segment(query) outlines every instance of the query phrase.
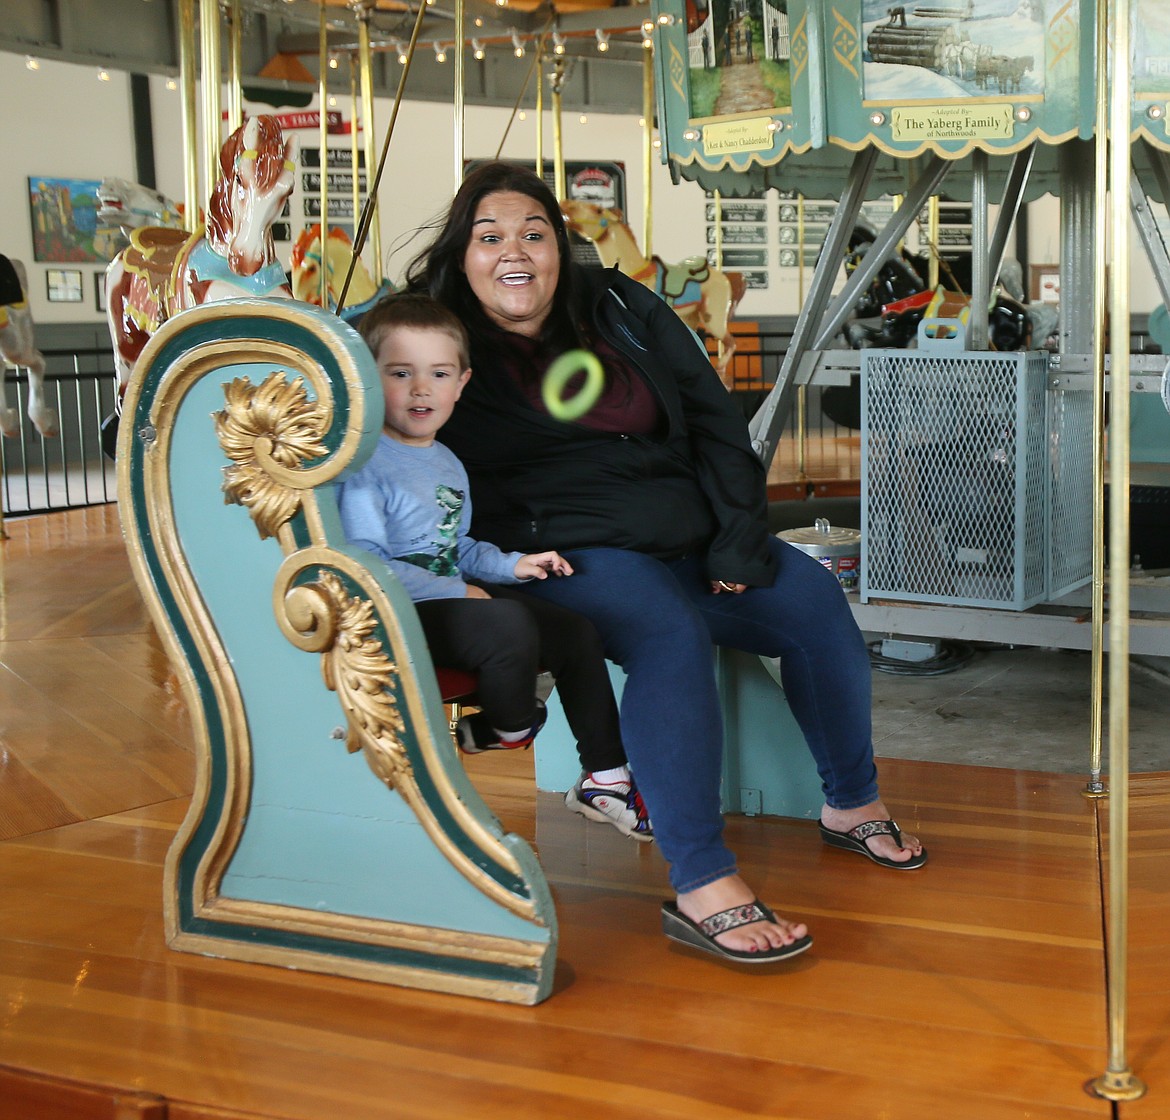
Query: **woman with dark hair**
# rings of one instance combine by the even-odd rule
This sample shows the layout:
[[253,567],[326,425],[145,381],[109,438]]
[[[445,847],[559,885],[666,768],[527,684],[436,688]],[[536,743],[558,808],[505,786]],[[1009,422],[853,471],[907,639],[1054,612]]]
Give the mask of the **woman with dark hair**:
[[[586,615],[599,630],[608,655],[628,674],[621,706],[622,735],[678,897],[661,912],[666,936],[729,959],[757,963],[794,955],[812,944],[804,924],[775,917],[738,875],[734,857],[723,842],[720,797],[722,726],[713,663],[712,643],[780,659],[785,693],[817,763],[826,798],[820,825],[823,841],[896,869],[920,868],[927,856],[917,839],[901,833],[879,798],[870,729],[870,671],[866,647],[834,576],[812,558],[767,533],[765,471],[749,444],[744,422],[695,338],[669,306],[646,288],[616,271],[574,265],[558,203],[541,179],[525,168],[495,161],[478,167],[465,178],[433,243],[410,265],[407,279],[453,309],[470,332],[472,377],[440,438],[465,462],[477,500],[473,532],[507,550],[557,550],[569,559],[577,574],[524,589]],[[551,417],[541,401],[541,379],[554,358],[579,347],[593,351],[605,367],[605,388],[593,410],[569,424]]]

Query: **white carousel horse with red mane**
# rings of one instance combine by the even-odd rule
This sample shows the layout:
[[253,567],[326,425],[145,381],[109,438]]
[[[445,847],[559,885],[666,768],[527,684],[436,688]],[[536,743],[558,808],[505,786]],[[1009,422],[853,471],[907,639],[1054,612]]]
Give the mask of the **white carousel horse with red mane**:
[[[9,364],[28,369],[27,414],[39,433],[46,438],[58,435],[58,419],[55,411],[46,407],[44,389],[45,359],[35,345],[33,318],[28,305],[28,288],[26,271],[23,263],[0,255],[0,357]],[[20,434],[20,421],[17,409],[7,405],[3,369],[0,369],[0,434],[13,438]]]
[[[353,244],[347,233],[341,228],[330,228],[323,250],[320,224],[314,224],[303,229],[294,244],[291,255],[292,291],[295,299],[322,307],[322,269],[325,270],[326,295],[329,310],[335,310],[353,255]],[[394,292],[393,286],[387,279],[377,286],[359,257],[355,265],[340,317],[347,321],[356,320],[385,295]]]
[[142,227],[131,230],[131,245],[111,262],[106,276],[107,312],[122,393],[138,356],[151,335],[166,321],[179,312],[210,301],[243,296],[293,297],[282,267],[276,257],[271,229],[295,183],[291,140],[285,141],[276,117],[260,116],[249,119],[228,138],[220,152],[220,175],[208,205],[206,227],[188,235],[184,230],[162,227]]
[[721,343],[721,354],[715,364],[720,376],[724,376],[736,343],[728,325],[746,289],[742,273],[723,272],[710,266],[704,257],[690,258],[674,265],[665,264],[659,257],[645,258],[620,210],[580,200],[564,200],[559,204],[569,229],[593,243],[604,266],[616,265],[623,272],[653,290],[671,305],[680,318],[693,330],[705,332]]

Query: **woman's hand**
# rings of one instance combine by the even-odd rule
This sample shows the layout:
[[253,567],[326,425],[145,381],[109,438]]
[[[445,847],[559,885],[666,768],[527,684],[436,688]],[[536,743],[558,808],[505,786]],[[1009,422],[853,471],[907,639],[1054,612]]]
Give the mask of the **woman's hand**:
[[711,580],[711,589],[714,594],[732,593],[733,594],[741,594],[747,589],[747,585],[740,583],[733,583],[721,580]]
[[522,579],[536,578],[545,580],[550,573],[559,576],[566,576],[574,574],[571,565],[555,550],[541,553],[524,555],[517,563],[514,570],[515,577]]
[[490,594],[483,588],[473,584],[465,584],[465,598],[491,599]]

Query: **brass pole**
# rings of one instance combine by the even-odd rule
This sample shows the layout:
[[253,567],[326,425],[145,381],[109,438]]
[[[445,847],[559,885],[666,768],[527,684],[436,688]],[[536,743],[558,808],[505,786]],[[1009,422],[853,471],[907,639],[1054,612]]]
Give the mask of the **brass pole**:
[[643,116],[647,124],[643,149],[643,228],[642,251],[647,260],[652,260],[652,172],[653,166],[652,123],[655,104],[654,97],[653,46],[644,46],[643,55]]
[[1145,1084],[1130,1071],[1126,1050],[1128,937],[1129,625],[1129,553],[1130,543],[1129,486],[1130,363],[1129,346],[1129,187],[1131,171],[1129,100],[1131,85],[1129,0],[1108,0],[1108,24],[1098,20],[1098,50],[1110,49],[1109,179],[1112,282],[1110,286],[1110,483],[1112,498],[1110,513],[1109,722],[1110,740],[1109,895],[1107,938],[1107,990],[1109,1049],[1107,1071],[1089,1084],[1097,1095],[1110,1100],[1134,1100],[1145,1094]]
[[408,76],[415,56],[419,34],[427,9],[426,3],[420,3],[397,90],[377,167],[370,181],[368,194],[355,237],[353,253],[337,302],[338,309],[344,305],[358,257],[363,249],[372,222],[374,205]]
[[[326,8],[326,0],[319,0],[319,42],[318,57],[319,75],[318,84],[320,167],[320,232],[321,266],[319,272],[320,306],[329,311],[328,223],[329,178],[327,100],[328,51]],[[342,306],[339,300],[337,307],[339,314]]]
[[357,59],[355,54],[351,53],[349,60],[351,118],[350,124],[351,209],[354,232],[361,207],[360,174],[360,161],[358,131],[358,124],[360,111],[357,86],[358,84]]
[[939,286],[939,226],[940,216],[938,195],[932,195],[929,201],[928,208],[928,235],[931,246],[928,269],[928,287],[933,292]]
[[[1107,243],[1109,198],[1108,193],[1108,57],[1102,32],[1099,38],[1096,60],[1095,153],[1093,213],[1094,243],[1092,294],[1094,379],[1092,408],[1093,424],[1093,534],[1091,620],[1090,771],[1085,793],[1089,797],[1103,797],[1108,793],[1101,779],[1102,765],[1104,671],[1105,524],[1104,482],[1105,476],[1105,364]],[[1107,26],[1109,0],[1096,0],[1096,25],[1100,30]]]
[[221,129],[219,5],[218,0],[200,0],[200,26],[204,153],[205,158],[203,199],[205,204],[209,201],[219,175],[219,156],[221,144]]
[[195,0],[180,0],[179,16],[180,20],[179,45],[183,152],[184,158],[184,225],[188,232],[194,232],[200,225],[200,212],[196,99],[197,66],[196,61]]
[[453,173],[454,191],[462,184],[465,149],[465,59],[464,28],[464,0],[455,0],[454,21],[454,30],[455,40],[453,48],[455,54],[454,67],[454,128]]
[[[371,47],[369,33],[369,22],[374,0],[364,0],[358,8],[360,81],[363,110],[364,153],[367,182],[372,182],[375,151],[375,129]],[[375,285],[381,286],[383,275],[380,228],[380,216],[376,196],[370,195],[371,220],[370,227],[374,268],[372,275]],[[355,254],[361,250],[356,236],[359,208],[355,206],[354,214],[355,230]]]
[[566,198],[566,179],[563,146],[562,115],[562,91],[565,74],[564,57],[556,57],[554,65],[554,74],[552,86],[553,136],[554,146],[554,189],[557,199]]
[[[543,138],[543,73],[540,65],[544,40],[538,40],[535,63],[538,75],[535,94],[536,129],[535,146],[535,173],[542,178],[544,173]],[[527,80],[524,88],[527,89]]]
[[226,9],[228,23],[229,69],[227,124],[227,134],[231,134],[243,123],[242,72],[242,16],[240,0],[227,0]]

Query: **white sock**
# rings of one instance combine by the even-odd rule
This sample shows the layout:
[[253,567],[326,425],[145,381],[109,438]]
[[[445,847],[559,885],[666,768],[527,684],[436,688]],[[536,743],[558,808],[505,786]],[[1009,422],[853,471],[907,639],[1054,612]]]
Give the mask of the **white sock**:
[[589,776],[594,783],[605,785],[612,785],[630,782],[630,772],[627,764],[614,768],[591,772]]
[[532,727],[518,731],[503,731],[493,728],[493,730],[498,737],[500,742],[514,742],[530,737],[532,729]]

